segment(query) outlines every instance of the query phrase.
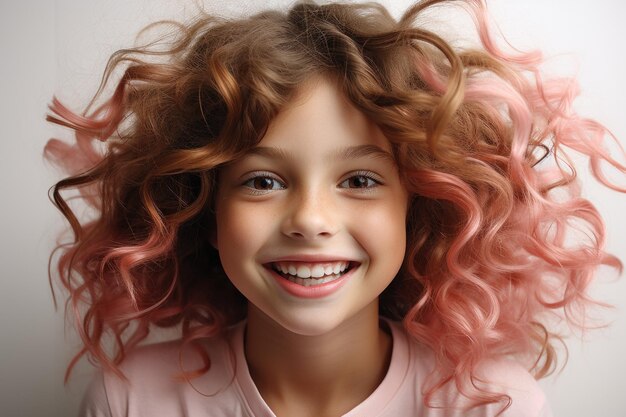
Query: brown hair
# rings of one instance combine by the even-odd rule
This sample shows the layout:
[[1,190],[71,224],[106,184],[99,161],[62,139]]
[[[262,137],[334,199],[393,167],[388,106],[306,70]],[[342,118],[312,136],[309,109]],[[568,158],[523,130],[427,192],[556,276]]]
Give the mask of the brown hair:
[[[412,199],[407,222],[407,254],[403,269],[381,297],[381,314],[403,321],[409,335],[434,349],[442,378],[432,385],[429,395],[451,379],[479,402],[493,402],[503,397],[478,390],[473,384],[476,367],[486,358],[505,353],[529,354],[534,360],[538,377],[547,373],[555,361],[550,332],[537,318],[540,313],[566,308],[571,313],[586,302],[586,288],[598,264],[620,264],[602,251],[604,230],[597,212],[572,186],[576,172],[559,164],[565,147],[579,148],[594,161],[605,159],[624,172],[596,145],[579,146],[590,129],[605,134],[602,125],[578,125],[561,106],[573,99],[567,83],[534,82],[540,60],[534,54],[508,55],[497,48],[490,37],[481,1],[467,1],[485,50],[456,50],[436,34],[412,23],[424,11],[444,0],[418,2],[397,22],[381,4],[330,4],[298,3],[285,12],[269,11],[242,19],[224,19],[202,15],[188,25],[178,25],[178,37],[164,53],[140,47],[114,53],[105,74],[104,85],[117,67],[126,69],[112,96],[96,109],[77,116],[55,100],[48,120],[76,129],[77,141],[73,147],[52,139],[47,148],[48,155],[75,169],[75,174],[55,185],[52,198],[73,227],[76,241],[60,248],[59,273],[67,290],[85,348],[75,359],[88,352],[104,366],[116,371],[127,350],[146,338],[152,326],[181,325],[185,342],[218,335],[225,327],[245,317],[245,299],[231,285],[208,238],[214,226],[212,203],[219,166],[239,157],[262,138],[270,122],[307,78],[318,75],[335,78],[350,101],[380,127],[390,142]],[[571,249],[545,225],[568,229],[567,218],[579,219],[591,228],[591,240]],[[97,217],[81,224],[60,193],[75,188],[96,208]],[[117,355],[110,359],[102,345],[108,332],[116,341]],[[536,165],[544,158],[553,157],[559,167],[540,170]],[[553,198],[551,190],[564,189],[569,199]],[[107,142],[103,155],[91,140],[96,138]],[[562,134],[564,126],[575,134]]]

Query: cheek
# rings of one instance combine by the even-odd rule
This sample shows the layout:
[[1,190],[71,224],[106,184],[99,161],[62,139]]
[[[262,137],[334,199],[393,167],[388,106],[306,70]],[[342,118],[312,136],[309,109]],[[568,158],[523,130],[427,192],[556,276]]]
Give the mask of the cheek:
[[359,231],[356,237],[368,254],[377,269],[392,274],[391,279],[395,275],[402,265],[406,249],[406,210],[402,204],[396,205],[382,205],[378,207],[362,210],[359,215],[355,226]]
[[245,281],[240,278],[245,276],[242,260],[247,252],[251,251],[252,247],[246,247],[254,242],[248,232],[254,229],[249,226],[249,220],[246,216],[241,216],[236,208],[228,205],[219,205],[216,213],[217,247],[222,266],[226,274],[233,284],[241,291],[245,292]]
[[250,219],[246,216],[242,216],[236,206],[225,205],[220,208],[216,215],[217,241],[219,253],[227,253],[231,248],[236,247],[241,243],[244,243],[249,240],[250,231],[253,230]]
[[226,203],[218,206],[216,216],[217,246],[223,266],[226,270],[240,267],[254,258],[268,237],[271,227],[271,218],[259,207],[250,207],[243,203],[231,204]]

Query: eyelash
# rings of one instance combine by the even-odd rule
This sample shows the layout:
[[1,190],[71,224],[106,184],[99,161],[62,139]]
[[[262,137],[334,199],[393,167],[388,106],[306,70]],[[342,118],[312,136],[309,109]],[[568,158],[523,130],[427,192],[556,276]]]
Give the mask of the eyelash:
[[[365,187],[356,187],[352,188],[355,189],[368,192],[382,184],[382,182],[377,175],[370,171],[356,171],[358,172],[351,173],[351,175],[340,183],[341,184],[345,183],[351,179],[359,177],[365,178],[367,182],[372,181],[373,185]],[[345,188],[350,188],[349,186]]]
[[267,190],[254,188],[254,181],[258,179],[269,179],[281,185],[281,190],[287,187],[277,178],[271,174],[267,172],[253,172],[241,185],[247,188],[250,193],[254,195],[258,195],[265,194],[271,191],[274,191],[274,189]]
[[[254,181],[260,179],[269,179],[280,185],[280,189],[285,189],[286,187],[284,183],[269,172],[253,172],[242,184],[242,186],[246,187],[251,194],[258,195],[265,194],[271,191],[275,191],[277,189],[257,189],[254,185]],[[377,175],[370,171],[358,171],[353,173],[347,178],[340,182],[340,185],[345,183],[354,178],[359,177],[365,178],[367,183],[372,183],[368,186],[364,187],[346,187],[344,188],[359,190],[364,192],[368,192],[382,184],[382,182]]]

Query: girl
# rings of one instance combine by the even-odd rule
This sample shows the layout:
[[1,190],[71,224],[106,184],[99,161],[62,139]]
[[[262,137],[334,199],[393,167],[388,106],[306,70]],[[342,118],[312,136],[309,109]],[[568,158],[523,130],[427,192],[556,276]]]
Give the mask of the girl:
[[[579,116],[570,108],[575,92],[573,82],[542,79],[538,54],[506,54],[494,44],[481,0],[461,2],[475,20],[482,49],[456,49],[435,33],[415,23],[440,0],[417,2],[397,21],[380,5],[298,3],[286,11],[269,11],[234,21],[203,15],[184,27],[165,52],[147,47],[121,51],[112,56],[103,85],[118,67],[125,69],[112,95],[98,107],[76,115],[54,99],[49,120],[76,130],[76,144],[51,140],[45,151],[73,174],[54,186],[53,200],[71,224],[76,240],[59,248],[58,268],[84,347],[71,364],[86,354],[102,368],[87,391],[81,416],[550,416],[549,407],[535,381],[555,368],[555,334],[547,327],[546,312],[561,313],[570,324],[579,323],[590,300],[586,290],[598,265],[622,266],[617,259],[603,252],[604,226],[594,206],[580,196],[568,150],[588,156],[595,177],[607,186],[625,191],[607,180],[600,166],[607,163],[623,175],[626,168],[605,151],[606,128]],[[62,192],[74,190],[95,209],[93,218],[80,222]],[[140,346],[155,326],[179,328],[181,340]]]

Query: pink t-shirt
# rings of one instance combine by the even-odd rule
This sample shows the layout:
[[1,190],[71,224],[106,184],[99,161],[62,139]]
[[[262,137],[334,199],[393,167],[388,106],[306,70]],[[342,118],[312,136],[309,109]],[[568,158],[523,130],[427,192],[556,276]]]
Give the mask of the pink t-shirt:
[[[89,387],[81,407],[80,417],[179,417],[276,417],[263,399],[250,376],[244,354],[243,340],[245,321],[230,329],[228,340],[215,340],[207,345],[212,367],[207,373],[189,383],[171,377],[180,373],[179,342],[168,342],[137,348],[120,366],[129,381],[125,382],[112,374],[99,372],[95,377]],[[424,407],[421,391],[426,377],[433,367],[433,355],[427,348],[410,341],[399,324],[388,321],[393,340],[392,356],[388,371],[383,381],[372,394],[343,417],[493,417],[500,411],[501,405],[491,404],[464,411],[465,400],[450,383],[437,395],[448,406],[444,409]],[[551,413],[543,393],[529,373],[513,361],[494,361],[484,367],[482,374],[491,382],[490,386],[512,397],[512,404],[501,416],[508,417],[550,417]],[[182,358],[185,369],[198,369],[200,361],[191,351]]]

